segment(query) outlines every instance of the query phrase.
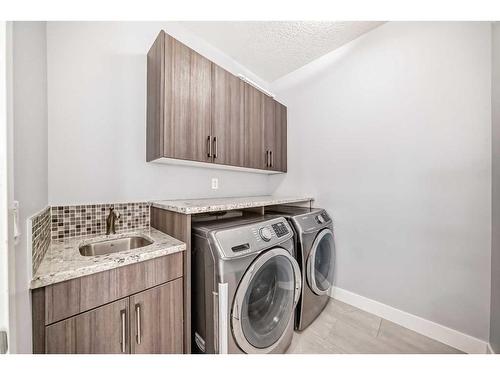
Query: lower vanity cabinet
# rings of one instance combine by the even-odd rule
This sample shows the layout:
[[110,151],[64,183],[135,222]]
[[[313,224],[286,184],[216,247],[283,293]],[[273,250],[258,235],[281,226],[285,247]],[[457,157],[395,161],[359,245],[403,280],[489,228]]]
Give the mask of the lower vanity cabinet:
[[53,354],[166,354],[183,354],[183,284],[181,278],[145,291],[50,325],[46,327],[46,353]]
[[130,339],[131,353],[140,354],[183,353],[183,327],[182,323],[183,305],[183,286],[182,279],[178,279],[168,283],[143,292],[130,297]]
[[130,340],[128,339],[129,325],[129,298],[123,299],[50,325],[46,327],[46,353],[51,354],[107,354],[130,353]]
[[183,256],[183,251],[173,254],[69,280],[32,290],[33,342],[33,353],[38,354],[48,353],[61,354],[101,354],[170,353],[181,354],[189,351],[186,341],[185,326]]

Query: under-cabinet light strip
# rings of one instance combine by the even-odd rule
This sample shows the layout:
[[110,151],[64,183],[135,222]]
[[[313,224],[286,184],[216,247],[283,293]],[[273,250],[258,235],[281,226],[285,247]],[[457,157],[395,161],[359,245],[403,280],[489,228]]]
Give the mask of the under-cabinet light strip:
[[255,82],[251,80],[244,75],[242,74],[238,74],[238,77],[245,82],[246,82],[257,89],[261,91],[268,96],[274,99],[275,95],[262,87]]

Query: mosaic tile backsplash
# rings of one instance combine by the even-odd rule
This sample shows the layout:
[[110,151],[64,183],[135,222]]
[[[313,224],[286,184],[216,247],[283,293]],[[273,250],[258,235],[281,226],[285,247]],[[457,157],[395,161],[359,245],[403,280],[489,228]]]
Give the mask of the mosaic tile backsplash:
[[50,245],[51,238],[50,215],[50,207],[48,207],[31,218],[31,225],[32,247],[32,264],[33,274],[35,273],[43,258],[46,252]]
[[136,203],[102,204],[86,205],[64,206],[55,206],[51,207],[51,238],[55,240],[59,240],[71,237],[90,235],[98,235],[105,234],[106,230],[106,220],[109,214],[109,209],[113,206],[116,213],[120,215],[115,224],[115,228],[117,233],[149,227],[150,223],[150,204],[146,202],[139,202]]

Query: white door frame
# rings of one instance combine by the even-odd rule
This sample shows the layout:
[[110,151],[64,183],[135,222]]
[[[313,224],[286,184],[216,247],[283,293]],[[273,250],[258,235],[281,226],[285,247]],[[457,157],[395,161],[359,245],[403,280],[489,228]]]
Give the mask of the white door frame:
[[15,352],[15,304],[13,303],[15,270],[13,252],[13,217],[11,213],[11,209],[13,202],[13,152],[12,147],[13,143],[12,88],[12,22],[0,21],[0,331],[7,331],[9,352]]

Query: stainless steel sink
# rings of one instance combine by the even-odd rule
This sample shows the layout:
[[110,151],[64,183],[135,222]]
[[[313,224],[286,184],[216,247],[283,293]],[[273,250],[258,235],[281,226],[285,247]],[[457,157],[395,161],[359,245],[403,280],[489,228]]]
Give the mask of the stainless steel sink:
[[82,256],[90,256],[103,255],[120,252],[143,247],[147,246],[153,243],[152,241],[144,237],[138,236],[129,236],[131,237],[126,237],[107,240],[93,242],[79,247],[79,251]]

